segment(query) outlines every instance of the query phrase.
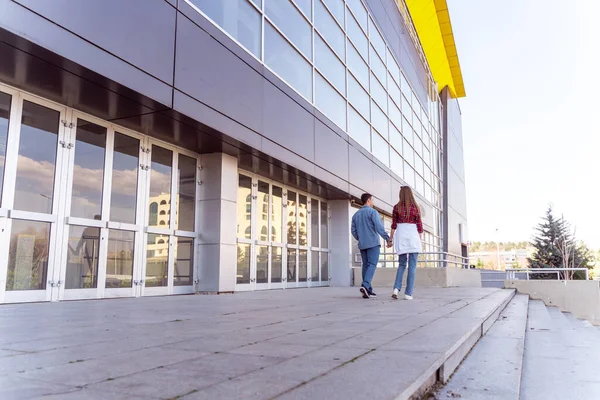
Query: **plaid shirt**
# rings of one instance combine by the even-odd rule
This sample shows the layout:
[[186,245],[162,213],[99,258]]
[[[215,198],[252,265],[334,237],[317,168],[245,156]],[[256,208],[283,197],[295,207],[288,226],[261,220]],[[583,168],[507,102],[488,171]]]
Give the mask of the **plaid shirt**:
[[419,233],[423,233],[423,228],[421,219],[421,215],[419,209],[414,205],[410,205],[410,207],[406,207],[404,206],[399,209],[398,204],[396,204],[393,209],[392,222],[391,228],[395,230],[398,223],[412,223],[417,225],[417,229]]

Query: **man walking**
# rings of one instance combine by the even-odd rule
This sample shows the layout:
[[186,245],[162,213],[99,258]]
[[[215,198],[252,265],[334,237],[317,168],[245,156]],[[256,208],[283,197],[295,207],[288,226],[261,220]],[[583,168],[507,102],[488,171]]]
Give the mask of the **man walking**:
[[363,281],[360,290],[362,294],[363,298],[377,297],[372,288],[371,283],[379,259],[380,251],[380,236],[389,244],[390,237],[385,230],[378,213],[373,207],[372,195],[368,193],[364,193],[361,197],[363,206],[360,210],[356,212],[352,219],[351,232],[353,236],[358,242],[358,246],[361,252],[362,262],[362,275]]

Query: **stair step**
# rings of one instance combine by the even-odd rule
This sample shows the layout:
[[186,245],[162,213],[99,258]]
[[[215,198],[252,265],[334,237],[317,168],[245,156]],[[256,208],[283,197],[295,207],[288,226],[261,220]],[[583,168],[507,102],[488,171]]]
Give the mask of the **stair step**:
[[516,295],[501,313],[486,335],[481,338],[454,374],[446,386],[440,389],[436,395],[439,399],[460,397],[462,399],[519,399],[521,372],[523,358],[525,330],[528,308],[528,295]]

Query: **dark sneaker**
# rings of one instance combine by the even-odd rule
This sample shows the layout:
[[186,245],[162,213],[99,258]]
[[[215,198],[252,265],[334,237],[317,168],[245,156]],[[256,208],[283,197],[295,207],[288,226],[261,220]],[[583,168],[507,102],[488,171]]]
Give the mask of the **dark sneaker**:
[[377,294],[371,289],[371,291],[369,293],[370,297],[373,298],[377,298]]
[[362,297],[365,299],[369,299],[370,295],[369,290],[367,289],[363,286],[361,286],[360,291],[362,293]]

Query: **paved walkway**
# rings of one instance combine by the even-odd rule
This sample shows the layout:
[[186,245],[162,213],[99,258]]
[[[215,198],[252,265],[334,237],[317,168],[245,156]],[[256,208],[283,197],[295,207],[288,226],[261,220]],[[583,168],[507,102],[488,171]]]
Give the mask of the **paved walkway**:
[[485,318],[506,292],[495,289],[472,288],[418,289],[415,301],[392,300],[382,291],[379,299],[363,300],[355,288],[315,288],[215,296],[190,296],[11,305],[0,306],[0,400],[42,398],[54,399],[142,399],[164,398],[207,399],[345,399],[363,397],[371,399],[390,399],[407,392],[421,375],[435,371],[459,338]]

